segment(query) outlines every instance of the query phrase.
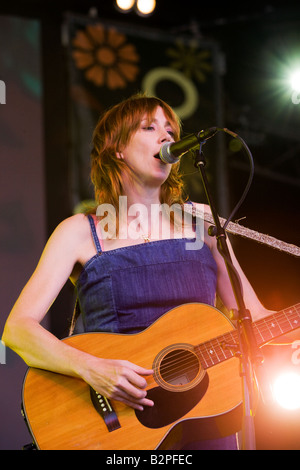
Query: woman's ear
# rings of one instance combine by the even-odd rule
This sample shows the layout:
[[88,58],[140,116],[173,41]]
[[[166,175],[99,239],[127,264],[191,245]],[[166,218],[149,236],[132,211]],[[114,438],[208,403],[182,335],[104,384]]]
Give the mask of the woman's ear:
[[116,152],[116,157],[121,160],[125,159],[124,158],[122,153],[120,152]]

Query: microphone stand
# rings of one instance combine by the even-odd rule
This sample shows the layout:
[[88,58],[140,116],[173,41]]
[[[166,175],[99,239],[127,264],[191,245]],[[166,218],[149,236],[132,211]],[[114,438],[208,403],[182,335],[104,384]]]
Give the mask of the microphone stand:
[[239,347],[238,356],[240,360],[240,372],[242,380],[243,402],[243,407],[242,450],[255,450],[256,446],[255,440],[254,417],[253,405],[254,399],[254,376],[253,365],[262,363],[262,357],[258,349],[252,326],[252,321],[250,312],[245,306],[240,279],[238,274],[233,265],[227,243],[225,231],[221,225],[214,204],[205,170],[206,163],[202,148],[205,141],[200,144],[199,152],[195,152],[195,167],[200,170],[202,180],[204,188],[212,214],[215,226],[209,227],[209,236],[216,236],[218,250],[224,259],[238,308],[234,313],[234,318],[237,322],[237,328],[239,343]]

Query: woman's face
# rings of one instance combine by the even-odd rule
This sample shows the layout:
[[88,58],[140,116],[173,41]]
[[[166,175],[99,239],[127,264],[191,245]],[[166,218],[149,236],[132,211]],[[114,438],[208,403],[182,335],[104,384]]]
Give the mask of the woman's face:
[[157,106],[153,119],[150,123],[146,115],[142,118],[139,129],[133,134],[125,148],[117,156],[123,159],[131,171],[130,174],[133,180],[141,184],[153,187],[161,186],[168,177],[171,169],[171,165],[163,163],[159,158],[155,158],[159,152],[163,143],[170,141],[174,141],[173,137],[174,133],[171,125],[166,117],[162,108]]

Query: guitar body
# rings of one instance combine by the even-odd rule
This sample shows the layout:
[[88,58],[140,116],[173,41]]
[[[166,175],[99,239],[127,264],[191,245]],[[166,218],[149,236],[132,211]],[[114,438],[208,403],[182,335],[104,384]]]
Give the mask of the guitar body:
[[[194,345],[207,342],[212,338],[228,333],[234,329],[228,319],[215,308],[202,304],[187,304],[170,311],[141,333],[130,335],[103,333],[89,333],[72,336],[62,340],[71,346],[102,358],[126,359],[143,367],[155,370],[154,376],[148,379],[148,396],[154,400],[155,406],[140,413],[117,401],[109,400],[115,412],[117,425],[113,430],[109,430],[108,426],[91,401],[90,387],[82,380],[34,368],[29,368],[23,383],[23,410],[31,433],[38,448],[46,450],[73,450],[77,449],[122,450],[143,450],[179,448],[185,443],[185,434],[189,430],[195,435],[188,438],[195,440],[211,436],[204,433],[203,426],[209,418],[214,420],[213,427],[223,434],[228,434],[227,423],[227,413],[233,412],[238,416],[242,399],[241,380],[239,374],[239,360],[233,357],[216,365],[202,367],[194,351]],[[192,365],[192,372],[188,371],[185,366],[179,371],[173,366],[174,358],[178,357],[183,362],[189,361]],[[235,432],[237,428],[228,431]]]

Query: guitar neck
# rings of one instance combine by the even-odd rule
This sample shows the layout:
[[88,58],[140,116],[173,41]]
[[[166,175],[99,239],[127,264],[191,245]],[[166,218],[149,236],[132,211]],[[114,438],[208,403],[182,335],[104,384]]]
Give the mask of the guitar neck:
[[[275,313],[253,323],[253,329],[258,347],[280,336],[300,327],[300,303],[293,306]],[[234,330],[229,333],[220,336],[209,341],[196,346],[195,349],[204,368],[206,369],[233,357],[238,345],[238,340],[237,331]]]
[[300,327],[300,304],[296,304],[296,305],[280,311],[276,313],[257,321],[253,324],[257,343],[259,346],[264,344],[280,336],[296,329]]

